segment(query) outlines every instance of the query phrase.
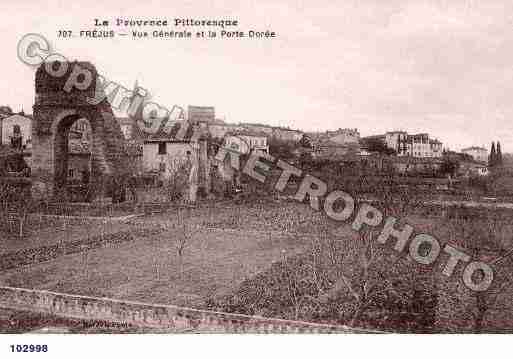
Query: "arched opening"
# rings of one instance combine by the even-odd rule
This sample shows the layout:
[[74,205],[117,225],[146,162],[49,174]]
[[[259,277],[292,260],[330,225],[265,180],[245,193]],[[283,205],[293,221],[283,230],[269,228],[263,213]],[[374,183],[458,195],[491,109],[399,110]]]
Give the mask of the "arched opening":
[[90,187],[92,175],[92,128],[90,122],[85,118],[75,115],[71,115],[62,119],[58,124],[55,133],[55,142],[54,146],[55,156],[55,183],[58,190],[65,195],[67,200],[75,202],[83,202],[90,201]]

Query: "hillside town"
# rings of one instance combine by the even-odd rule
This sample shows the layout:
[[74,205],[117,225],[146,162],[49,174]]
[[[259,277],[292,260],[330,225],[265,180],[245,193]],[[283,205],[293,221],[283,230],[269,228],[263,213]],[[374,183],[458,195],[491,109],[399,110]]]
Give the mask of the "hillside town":
[[[437,177],[462,177],[485,176],[489,173],[489,159],[492,151],[502,158],[499,141],[495,151],[495,142],[490,150],[479,146],[464,147],[459,151],[453,151],[446,147],[435,137],[427,133],[410,134],[405,131],[388,131],[384,134],[361,136],[357,128],[342,128],[320,132],[305,132],[293,129],[253,123],[228,123],[216,117],[215,108],[206,106],[189,106],[186,117],[199,126],[210,141],[221,142],[226,147],[244,154],[248,154],[253,151],[261,151],[293,161],[308,158],[312,160],[327,160],[340,163],[361,163],[381,162],[385,159],[399,174],[423,176],[433,174]],[[132,166],[138,176],[153,176],[161,179],[168,179],[176,168],[173,164],[186,158],[191,146],[190,142],[178,141],[170,134],[162,133],[150,135],[140,130],[135,117],[118,117],[117,119],[131,157]],[[8,106],[1,106],[0,113],[1,150],[6,154],[20,153],[26,164],[19,168],[31,168],[32,148],[32,128],[33,116],[22,111],[16,113]],[[68,136],[68,162],[67,177],[69,182],[89,182],[91,168],[91,128],[87,120],[82,119],[73,123]],[[16,172],[16,168],[6,168],[7,171]],[[452,164],[451,170],[447,170],[448,162]]]
[[[138,110],[121,117],[107,98],[92,104],[95,87],[66,92],[43,64],[35,73],[35,99],[32,115],[5,105],[0,108],[0,331],[11,332],[153,332],[233,332],[235,327],[244,332],[320,330],[339,333],[378,332],[432,333],[508,331],[513,319],[491,305],[490,293],[494,278],[509,285],[511,225],[509,220],[513,206],[512,157],[502,151],[499,137],[488,149],[479,145],[455,150],[441,142],[437,134],[396,130],[363,136],[357,127],[310,132],[264,124],[221,120],[214,106],[189,105],[176,119]],[[494,296],[510,306],[513,286],[509,286]],[[97,70],[91,62],[73,62],[66,65],[81,67],[97,77]],[[433,264],[442,250],[452,255]],[[344,273],[352,271],[355,279],[350,281]],[[506,263],[502,268],[490,267],[496,262]],[[469,308],[479,314],[469,318]]]

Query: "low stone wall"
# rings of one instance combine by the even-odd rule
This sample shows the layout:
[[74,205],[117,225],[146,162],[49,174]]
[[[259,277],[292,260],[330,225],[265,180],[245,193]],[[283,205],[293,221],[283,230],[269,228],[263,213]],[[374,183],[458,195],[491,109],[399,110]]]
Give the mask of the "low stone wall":
[[73,318],[85,320],[97,320],[115,323],[122,323],[136,327],[153,328],[159,330],[179,331],[233,333],[370,333],[370,331],[354,329],[343,326],[336,326],[235,314],[194,309],[169,305],[158,305],[127,301],[65,294],[46,291],[7,287],[0,287],[0,307],[17,310],[44,313],[59,317]]

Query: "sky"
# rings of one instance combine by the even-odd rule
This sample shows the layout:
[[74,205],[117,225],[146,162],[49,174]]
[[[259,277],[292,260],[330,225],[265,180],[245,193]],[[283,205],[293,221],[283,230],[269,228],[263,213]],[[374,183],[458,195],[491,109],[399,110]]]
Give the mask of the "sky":
[[[504,152],[513,152],[513,51],[513,2],[488,0],[410,1],[391,0],[291,1],[264,0],[254,1],[187,1],[131,0],[102,2],[63,0],[2,0],[0,22],[3,50],[0,59],[3,71],[0,86],[1,101],[15,110],[31,113],[34,100],[34,68],[23,63],[16,57],[18,41],[27,33],[38,33],[47,38],[54,50],[72,60],[91,61],[102,75],[131,89],[135,81],[151,93],[154,101],[168,107],[194,105],[215,106],[217,116],[229,122],[254,122],[291,127],[307,131],[321,131],[340,128],[358,128],[362,136],[378,134],[393,130],[405,130],[413,133],[426,132],[442,141],[444,146],[455,150],[474,145],[490,147],[491,141],[500,141]],[[276,39],[134,39],[128,36],[111,39],[57,38],[57,30],[94,30],[94,18],[112,20],[117,18],[136,19],[188,18],[205,19],[238,19],[238,30],[271,30],[277,33]]]

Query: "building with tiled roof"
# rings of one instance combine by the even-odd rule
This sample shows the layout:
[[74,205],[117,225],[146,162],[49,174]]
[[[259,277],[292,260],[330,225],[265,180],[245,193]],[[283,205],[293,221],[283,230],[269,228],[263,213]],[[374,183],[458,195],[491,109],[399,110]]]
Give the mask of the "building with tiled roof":
[[470,155],[475,160],[485,164],[488,163],[488,152],[486,148],[475,146],[470,146],[472,147],[468,147],[461,150],[462,153]]
[[365,137],[364,140],[379,140],[388,148],[394,151],[399,156],[406,156],[418,158],[438,158],[442,157],[443,145],[438,139],[430,138],[428,133],[409,134],[405,131],[387,131],[385,134]]
[[267,153],[269,152],[268,139],[267,133],[261,131],[244,129],[244,130],[230,132],[225,135],[224,140],[224,146],[232,150],[239,152],[243,154],[247,154],[253,151],[259,151]]

